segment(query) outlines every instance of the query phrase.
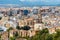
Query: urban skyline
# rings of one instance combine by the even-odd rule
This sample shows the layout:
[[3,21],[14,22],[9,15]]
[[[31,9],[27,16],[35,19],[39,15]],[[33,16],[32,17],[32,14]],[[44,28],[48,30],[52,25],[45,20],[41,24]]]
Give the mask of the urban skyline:
[[0,40],[60,40],[60,0],[0,0]]

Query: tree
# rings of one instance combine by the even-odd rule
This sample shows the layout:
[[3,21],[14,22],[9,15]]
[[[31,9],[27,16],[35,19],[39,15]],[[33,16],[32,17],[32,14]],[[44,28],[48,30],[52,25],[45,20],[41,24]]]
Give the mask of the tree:
[[45,40],[53,40],[53,35],[49,34],[47,35],[46,36]]
[[13,28],[11,27],[6,30],[8,31],[13,30]]
[[15,38],[14,37],[10,37],[10,40],[15,40]]
[[22,29],[27,31],[28,30],[31,28],[28,26],[24,26]]
[[15,32],[14,33],[14,37],[17,38],[19,36],[17,31]]
[[44,34],[45,32],[45,34],[50,32],[48,30],[46,27],[45,29],[44,29],[40,31],[40,35]]
[[16,29],[21,30],[20,26],[16,26]]
[[2,18],[3,17],[0,17],[0,21]]
[[49,33],[48,29],[46,27],[45,29],[38,31],[35,36],[29,38],[29,40],[60,40],[60,29],[58,29],[57,28],[56,33],[50,34]]
[[49,35],[49,32],[47,28],[46,28],[42,30],[40,30],[40,31],[36,33],[37,34],[30,39],[34,40],[46,40],[48,35]]
[[60,38],[60,29],[58,29],[57,28],[56,33],[54,37],[54,40],[59,40]]

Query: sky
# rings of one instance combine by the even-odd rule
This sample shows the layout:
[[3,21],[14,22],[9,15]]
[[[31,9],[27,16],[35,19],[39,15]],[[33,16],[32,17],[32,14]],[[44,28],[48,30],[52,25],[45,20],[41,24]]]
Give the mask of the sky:
[[55,6],[60,6],[60,0],[32,0],[34,1],[30,0],[0,0],[0,5],[2,5],[6,4],[7,6],[7,4],[11,5],[15,5],[26,6],[40,6],[44,5],[45,7],[45,5],[52,6],[50,5]]

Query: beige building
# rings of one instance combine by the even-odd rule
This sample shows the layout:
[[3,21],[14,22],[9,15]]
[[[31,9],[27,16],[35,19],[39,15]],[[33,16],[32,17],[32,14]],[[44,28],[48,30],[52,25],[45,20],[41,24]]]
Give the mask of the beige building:
[[8,16],[6,17],[2,17],[2,19],[0,20],[4,21],[8,21],[9,17]]
[[44,29],[44,25],[40,23],[35,23],[34,26],[34,30],[37,30],[35,31],[40,30]]
[[9,37],[14,37],[14,33],[18,31],[15,29],[11,30],[10,29]]
[[21,37],[31,37],[35,35],[36,34],[34,30],[28,30],[30,31],[23,30],[19,30],[19,32],[18,32]]
[[25,20],[19,20],[19,26],[21,27],[25,25],[26,25],[24,21]]
[[54,27],[52,28],[48,28],[50,34],[55,33],[56,33],[56,29]]
[[19,26],[26,26],[27,25],[31,27],[34,25],[34,21],[33,18],[26,18],[28,19],[19,20]]
[[1,40],[8,40],[8,32],[3,32],[1,38]]

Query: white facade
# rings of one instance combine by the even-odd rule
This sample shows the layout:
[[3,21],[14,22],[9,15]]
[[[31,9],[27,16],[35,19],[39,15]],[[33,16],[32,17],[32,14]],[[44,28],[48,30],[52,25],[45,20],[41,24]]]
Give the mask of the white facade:
[[34,30],[42,30],[43,28],[43,24],[37,23],[34,25]]

